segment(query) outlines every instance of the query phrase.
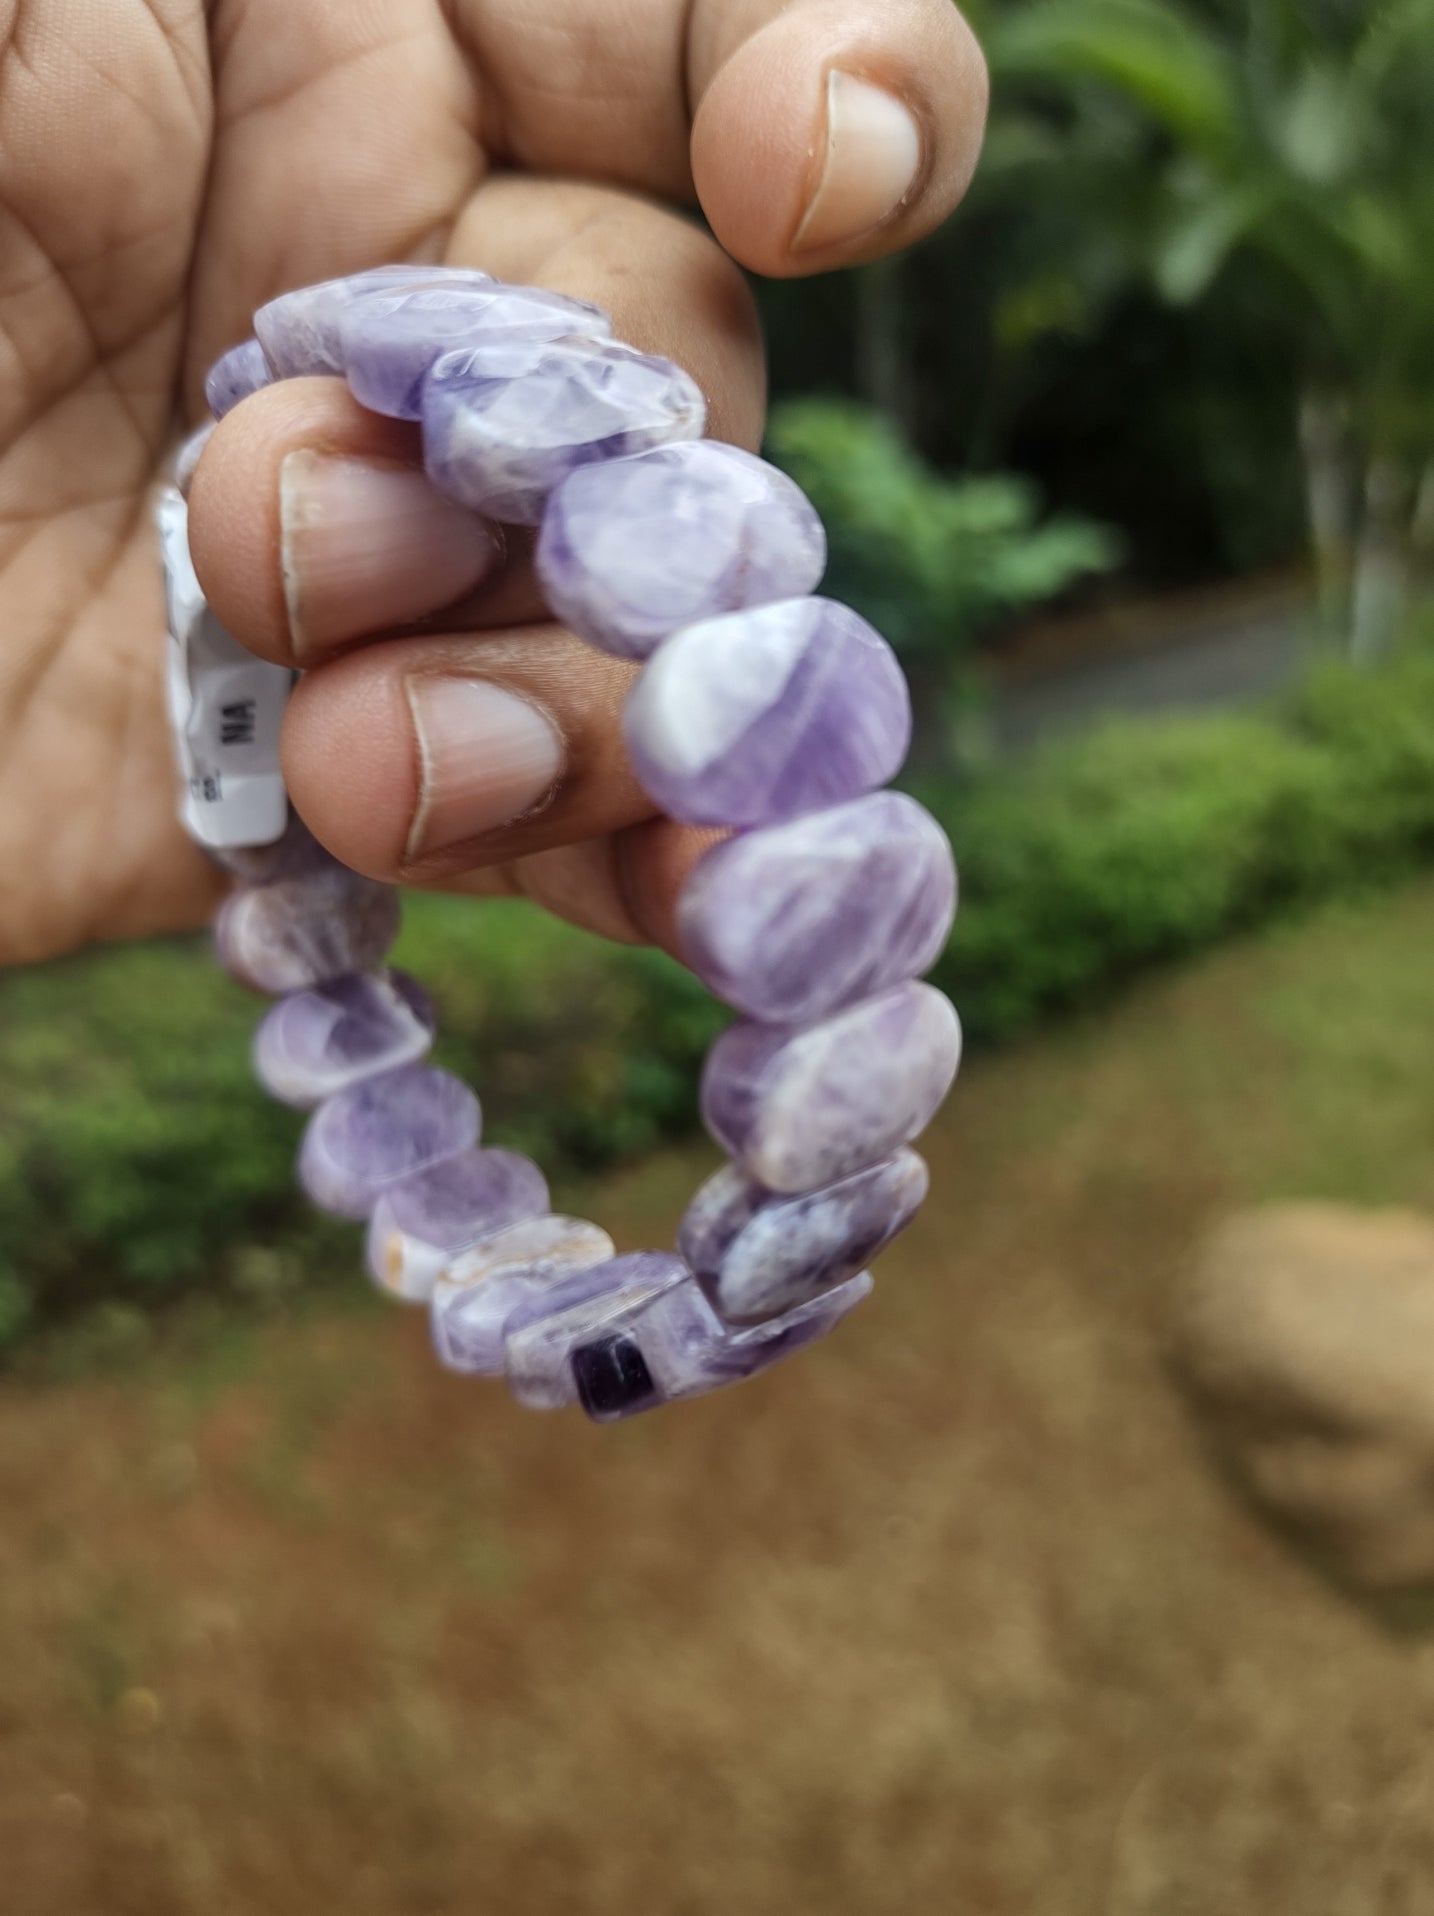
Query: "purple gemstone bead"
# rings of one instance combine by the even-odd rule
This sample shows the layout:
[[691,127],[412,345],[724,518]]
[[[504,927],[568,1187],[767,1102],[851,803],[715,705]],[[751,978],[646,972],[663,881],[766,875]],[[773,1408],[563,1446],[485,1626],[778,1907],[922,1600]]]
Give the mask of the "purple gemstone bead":
[[703,1078],[703,1114],[710,1131],[755,1181],[782,1195],[817,1191],[885,1158],[923,1131],[945,1098],[960,1066],[960,1023],[949,1001],[930,986],[910,983],[803,1030],[741,1022],[724,1033],[710,1052]]
[[388,1186],[429,1166],[467,1151],[478,1142],[482,1118],[477,1097],[465,1084],[445,1072],[422,1066],[407,1066],[364,1081],[328,1099],[311,1117],[300,1152],[299,1175],[304,1188],[316,1205],[337,1215],[354,1219],[367,1219]]
[[367,1247],[368,1269],[378,1285],[395,1296],[418,1302],[428,1301],[437,1281],[453,1258],[523,1220],[537,1217],[549,1207],[548,1187],[540,1169],[528,1159],[503,1149],[482,1150],[475,1148],[405,1178],[385,1190],[371,1215]]
[[261,992],[275,996],[304,991],[352,973],[380,968],[399,933],[401,909],[397,893],[390,887],[365,879],[322,854],[312,869],[282,875],[269,882],[241,886],[223,902],[215,922],[215,942],[220,961],[234,978]]
[[705,422],[705,403],[694,381],[676,365],[611,341],[576,339],[547,343],[499,338],[473,349],[451,353],[437,362],[425,385],[422,405],[427,470],[438,489],[478,513],[501,522],[538,525],[552,490],[579,467],[624,457],[671,441],[699,438]]
[[211,421],[202,426],[184,440],[175,456],[174,473],[174,485],[184,499],[188,499],[199,461],[215,429],[215,422]]
[[435,1024],[432,1005],[416,981],[399,971],[374,975],[354,974],[280,1000],[263,1019],[254,1038],[255,1074],[274,1098],[305,1110],[364,1078],[421,1060],[431,1047]]
[[339,320],[340,355],[351,390],[363,405],[382,414],[411,421],[422,417],[422,387],[435,362],[452,350],[498,337],[544,342],[569,337],[607,338],[611,335],[611,319],[598,307],[539,289],[492,284],[478,287],[438,284],[371,294],[349,305]]
[[501,1375],[504,1367],[504,1342],[507,1326],[521,1308],[530,1317],[554,1306],[543,1300],[564,1299],[564,1308],[598,1294],[590,1285],[573,1284],[587,1273],[609,1266],[616,1254],[612,1239],[595,1224],[573,1218],[546,1216],[511,1226],[455,1258],[436,1282],[432,1294],[432,1326],[435,1349],[444,1365],[466,1374]]
[[275,376],[257,339],[252,339],[228,351],[215,363],[206,380],[205,396],[216,420],[221,419],[244,399],[273,382]]
[[625,729],[631,760],[646,791],[669,816],[690,823],[741,827],[767,824],[849,800],[881,786],[900,768],[910,744],[912,718],[907,684],[891,648],[857,613],[828,599],[796,599],[703,622],[676,634],[652,657],[627,705]]
[[675,1287],[693,1287],[690,1274],[681,1259],[669,1254],[646,1252],[620,1258],[588,1272],[534,1301],[509,1321],[505,1338],[505,1364],[509,1385],[518,1401],[530,1409],[558,1410],[578,1400],[578,1383],[571,1364],[575,1352],[583,1346],[602,1340],[612,1327],[630,1318],[634,1311]]
[[871,1294],[873,1279],[863,1271],[816,1298],[754,1327],[738,1329],[721,1321],[694,1279],[665,1292],[634,1314],[626,1329],[639,1345],[655,1388],[657,1402],[669,1402],[699,1396],[754,1376],[824,1336]]
[[[508,1379],[520,1401],[537,1408],[558,1408],[577,1399],[594,1422],[613,1422],[668,1403],[696,1397],[756,1375],[831,1331],[873,1289],[870,1273],[861,1273],[819,1298],[759,1326],[739,1330],[723,1323],[691,1276],[680,1276],[678,1260],[661,1260],[667,1274],[649,1296],[630,1299],[615,1295],[588,1310],[542,1320],[508,1337]],[[623,1264],[659,1263],[651,1258],[621,1260]]]
[[371,295],[390,295],[396,288],[439,285],[476,287],[494,284],[490,276],[473,270],[414,265],[390,265],[319,283],[284,294],[260,308],[254,319],[254,331],[274,372],[283,378],[343,373],[340,325],[344,314],[353,303]]
[[944,948],[956,911],[956,876],[949,843],[934,819],[907,796],[884,791],[817,814],[729,839],[709,852],[691,873],[680,898],[679,927],[687,961],[713,992],[749,1017],[769,1024],[807,1024],[925,972]]
[[814,591],[826,567],[827,546],[820,518],[797,486],[778,469],[735,447],[706,439],[664,447],[599,468],[585,468],[568,477],[550,499],[537,554],[538,572],[550,610],[581,636],[618,657],[645,658],[665,639],[689,623]]
[[729,1166],[699,1190],[683,1220],[678,1245],[719,1315],[729,1323],[754,1324],[802,1306],[856,1275],[913,1220],[929,1189],[928,1167],[914,1151],[903,1150],[896,1156],[825,1189],[792,1198],[778,1198]]

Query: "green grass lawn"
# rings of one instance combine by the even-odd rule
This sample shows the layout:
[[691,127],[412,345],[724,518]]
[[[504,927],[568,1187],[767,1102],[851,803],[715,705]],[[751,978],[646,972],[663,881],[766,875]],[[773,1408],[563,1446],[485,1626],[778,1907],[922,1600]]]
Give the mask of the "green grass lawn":
[[[1162,1364],[1163,1304],[1171,1280],[1211,1219],[1238,1202],[1295,1195],[1434,1206],[1434,881],[1233,947],[970,1070],[929,1145],[935,1193],[917,1228],[886,1258],[873,1304],[830,1345],[747,1389],[613,1431],[523,1415],[498,1388],[464,1385],[432,1367],[419,1320],[362,1300],[319,1299],[270,1317],[183,1316],[120,1361],[53,1344],[0,1389],[0,1836],[6,1916],[445,1916],[502,1909],[524,1916],[913,1916],[1417,1916],[1434,1907],[1434,1643],[1385,1632],[1289,1555],[1211,1477]],[[692,1147],[563,1197],[615,1222],[624,1247],[664,1242],[708,1154]]]

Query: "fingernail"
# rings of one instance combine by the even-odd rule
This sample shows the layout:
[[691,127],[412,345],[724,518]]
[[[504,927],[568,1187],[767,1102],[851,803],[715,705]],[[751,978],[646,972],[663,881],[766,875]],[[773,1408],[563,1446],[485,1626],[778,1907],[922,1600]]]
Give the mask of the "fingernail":
[[427,617],[462,599],[494,568],[501,554],[498,536],[490,526],[440,495],[417,469],[306,450],[290,453],[281,467],[280,492],[282,574],[296,656]]
[[514,822],[535,809],[557,784],[565,762],[565,746],[553,722],[537,706],[489,681],[476,678],[424,676],[409,680],[407,690],[416,730],[421,770],[421,793],[407,848],[410,861],[455,845]]
[[828,78],[826,154],[819,185],[793,242],[793,252],[813,250],[858,238],[883,223],[898,209],[915,184],[923,159],[921,130],[909,109],[890,92],[836,69]]

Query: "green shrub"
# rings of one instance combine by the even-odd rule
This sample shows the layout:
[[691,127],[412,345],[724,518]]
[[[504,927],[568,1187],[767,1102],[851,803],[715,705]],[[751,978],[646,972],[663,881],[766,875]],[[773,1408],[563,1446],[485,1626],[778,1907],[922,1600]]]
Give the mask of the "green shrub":
[[[251,1080],[248,1043],[262,1005],[222,977],[204,940],[177,940],[87,953],[73,960],[12,975],[0,984],[0,1348],[36,1317],[74,1313],[105,1299],[151,1302],[187,1289],[248,1289],[256,1252],[272,1252],[292,1285],[326,1274],[354,1281],[355,1232],[315,1217],[294,1192],[293,1160],[304,1120],[270,1102]],[[489,1133],[561,1171],[638,1154],[690,1121],[695,1071],[725,1016],[682,968],[656,952],[617,952],[522,905],[414,898],[397,958],[424,978],[439,1000],[445,1032],[436,1057],[481,1088]]]
[[768,432],[768,452],[809,494],[828,528],[832,558],[824,590],[867,615],[907,659],[958,662],[976,636],[1002,618],[1051,599],[1083,575],[1114,566],[1122,551],[1116,534],[1072,513],[1041,519],[1040,497],[1031,482],[1011,473],[945,477],[924,463],[883,415],[849,402],[814,399],[790,402],[775,411]]
[[1154,961],[1191,951],[1302,899],[1398,877],[1434,852],[1434,657],[1420,651],[1378,675],[1331,667],[1318,672],[1272,714],[1117,723],[1016,766],[964,793],[935,788],[921,794],[950,830],[963,870],[961,922],[935,975],[957,1000],[973,1037],[1006,1038],[1036,1017]]

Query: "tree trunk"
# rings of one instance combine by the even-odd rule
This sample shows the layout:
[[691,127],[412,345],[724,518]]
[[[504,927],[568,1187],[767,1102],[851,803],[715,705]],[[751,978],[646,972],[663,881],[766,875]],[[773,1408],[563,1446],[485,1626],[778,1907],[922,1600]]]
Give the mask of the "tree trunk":
[[863,398],[894,421],[908,439],[913,437],[912,394],[902,292],[902,262],[896,258],[866,266],[858,275],[857,298],[857,387]]
[[1397,461],[1381,454],[1370,460],[1366,476],[1363,522],[1353,584],[1349,651],[1352,659],[1362,663],[1377,661],[1391,650],[1397,638],[1407,602],[1408,568],[1407,510],[1409,489],[1406,473]]
[[1350,470],[1346,404],[1338,394],[1312,387],[1305,390],[1299,409],[1299,437],[1306,479],[1308,525],[1316,582],[1318,612],[1325,635],[1343,645],[1348,642],[1354,532],[1354,489]]
[[1410,547],[1416,566],[1427,567],[1434,559],[1434,459],[1424,466],[1417,489],[1410,530]]

